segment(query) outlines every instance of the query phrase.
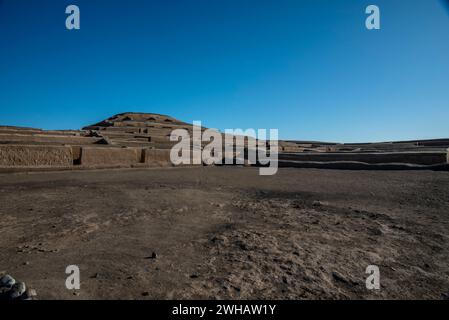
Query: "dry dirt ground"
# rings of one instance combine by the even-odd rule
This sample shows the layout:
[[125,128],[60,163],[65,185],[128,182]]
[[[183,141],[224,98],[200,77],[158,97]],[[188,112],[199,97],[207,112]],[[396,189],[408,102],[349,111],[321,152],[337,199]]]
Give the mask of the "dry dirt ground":
[[[5,271],[36,289],[39,299],[262,299],[374,299],[379,298],[408,299],[446,299],[449,291],[449,173],[425,171],[349,171],[281,168],[276,176],[259,176],[256,168],[230,167],[198,167],[187,168],[111,170],[7,174],[0,174],[0,271]],[[65,267],[77,264],[81,271],[81,289],[76,293],[65,288]],[[365,286],[367,265],[379,265],[381,290],[368,291]]]

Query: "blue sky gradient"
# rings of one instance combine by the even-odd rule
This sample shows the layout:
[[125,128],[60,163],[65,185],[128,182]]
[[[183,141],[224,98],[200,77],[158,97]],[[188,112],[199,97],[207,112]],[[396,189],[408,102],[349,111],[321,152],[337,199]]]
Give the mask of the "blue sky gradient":
[[[363,1],[357,0],[167,0],[70,0],[0,0],[0,124],[37,127],[48,129],[77,129],[115,114],[128,111],[163,113],[185,121],[201,120],[205,126],[217,128],[278,128],[280,138],[287,139],[352,142],[434,138],[449,137],[449,14],[442,0],[420,0],[410,1],[388,0]],[[371,32],[365,28],[365,7],[370,4],[379,5],[381,12],[381,30]],[[65,7],[70,4],[78,5],[81,12],[81,30],[70,31],[65,28]]]

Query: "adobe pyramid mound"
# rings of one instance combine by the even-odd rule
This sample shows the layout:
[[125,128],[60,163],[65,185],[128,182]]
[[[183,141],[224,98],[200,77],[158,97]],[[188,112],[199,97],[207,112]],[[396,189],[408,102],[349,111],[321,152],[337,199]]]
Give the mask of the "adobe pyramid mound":
[[170,135],[173,130],[178,129],[185,129],[189,131],[193,130],[192,125],[169,116],[152,113],[142,113],[126,112],[111,117],[98,123],[84,127],[83,130],[89,131],[88,135],[103,138],[97,143],[121,146],[125,146],[150,147],[166,149],[171,147],[175,142],[170,142]]
[[113,116],[96,124],[91,125],[83,128],[83,130],[88,130],[101,128],[114,126],[127,127],[150,127],[155,124],[161,124],[188,125],[187,123],[181,121],[169,116],[160,114],[152,113],[147,113],[125,112]]

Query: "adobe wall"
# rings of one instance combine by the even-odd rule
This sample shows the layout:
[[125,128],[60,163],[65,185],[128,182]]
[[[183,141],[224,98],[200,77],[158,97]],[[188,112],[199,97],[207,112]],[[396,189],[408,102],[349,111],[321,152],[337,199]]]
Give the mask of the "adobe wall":
[[172,166],[172,164],[170,158],[170,149],[143,149],[142,152],[142,158],[144,163],[153,166]]
[[[56,168],[77,166],[98,168],[105,167],[159,166],[172,166],[170,159],[170,149],[157,149],[128,147],[124,148],[115,147],[73,146],[20,145],[9,145],[0,145],[0,167],[5,168]],[[304,162],[328,163],[335,162],[352,162],[372,164],[386,164],[397,163],[417,165],[424,165],[449,164],[449,149],[445,152],[412,152],[390,153],[305,153],[292,154],[284,153],[279,154],[279,161],[286,160]],[[239,157],[233,153],[232,157]]]
[[404,163],[425,165],[429,165],[445,163],[447,162],[447,154],[440,152],[396,152],[394,153],[312,153],[290,154],[279,154],[279,160],[310,161],[323,162],[346,161],[351,161],[369,163]]
[[142,149],[138,148],[123,148],[101,147],[82,147],[81,151],[80,164],[84,166],[102,167],[107,166],[131,166],[140,162],[142,155]]
[[33,146],[11,145],[0,145],[0,167],[64,167],[71,166],[73,162],[72,150],[70,147],[58,146]]
[[100,138],[92,137],[70,136],[35,134],[31,135],[21,134],[8,134],[0,133],[0,141],[5,142],[9,144],[13,144],[17,145],[22,144],[59,144],[92,144],[100,140]]

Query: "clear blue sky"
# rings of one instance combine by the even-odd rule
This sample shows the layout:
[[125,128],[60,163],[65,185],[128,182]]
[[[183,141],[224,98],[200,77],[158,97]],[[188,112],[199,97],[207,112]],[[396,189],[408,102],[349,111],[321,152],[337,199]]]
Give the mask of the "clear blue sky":
[[[219,128],[278,128],[280,137],[286,139],[341,141],[371,141],[449,137],[449,12],[442,0],[369,0],[308,0],[121,0],[0,0],[0,124],[39,127],[47,129],[76,129],[124,111],[153,112],[167,114],[186,121],[201,120],[205,126]],[[370,4],[379,5],[381,12],[381,31],[368,31],[365,27],[365,7]],[[81,31],[70,31],[65,28],[65,7],[70,4],[79,5],[81,13]]]

